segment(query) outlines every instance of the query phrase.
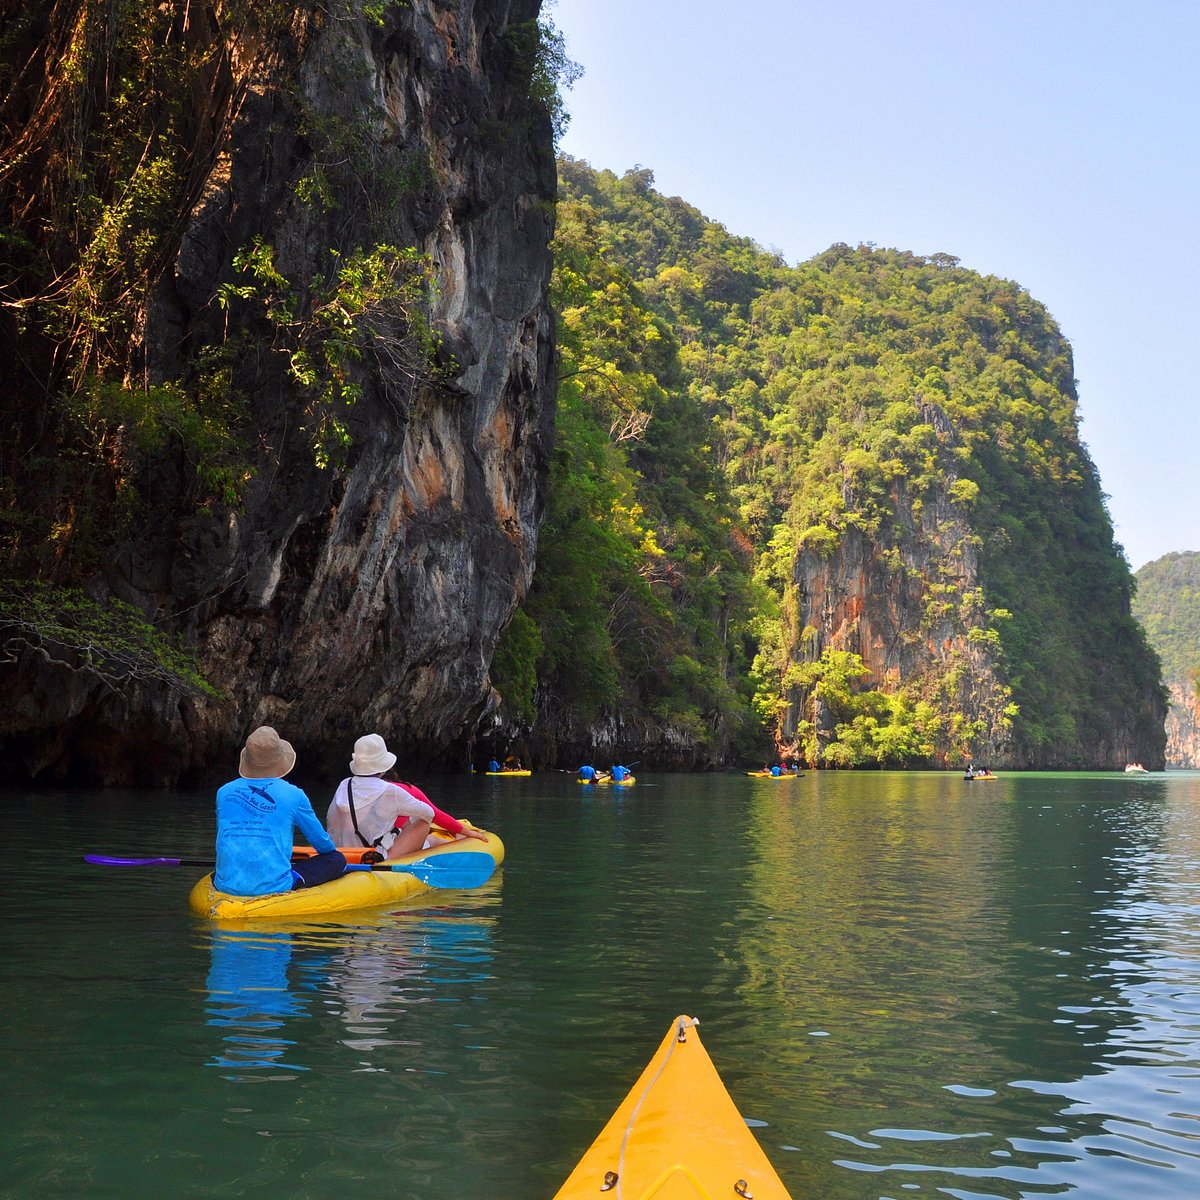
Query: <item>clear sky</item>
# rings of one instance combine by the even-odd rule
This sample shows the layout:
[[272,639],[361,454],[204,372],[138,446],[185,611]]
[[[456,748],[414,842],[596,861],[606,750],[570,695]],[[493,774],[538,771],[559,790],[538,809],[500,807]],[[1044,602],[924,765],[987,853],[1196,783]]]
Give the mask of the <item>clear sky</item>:
[[1017,281],[1050,310],[1074,348],[1083,437],[1099,470],[1118,538],[1134,568],[1173,550],[1200,550],[1200,280],[1189,275],[1200,204],[1200,0],[675,0],[561,0],[545,9],[586,74],[565,96],[571,120],[560,149],[618,174],[639,165],[653,170],[659,192],[680,196],[716,221],[797,263],[840,241],[953,254],[971,269]]

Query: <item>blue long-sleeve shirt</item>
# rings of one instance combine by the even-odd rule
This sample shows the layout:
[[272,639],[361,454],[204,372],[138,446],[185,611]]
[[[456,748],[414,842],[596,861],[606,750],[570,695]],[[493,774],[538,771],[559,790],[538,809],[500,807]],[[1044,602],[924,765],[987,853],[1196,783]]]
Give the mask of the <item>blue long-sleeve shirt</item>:
[[239,778],[224,785],[217,791],[216,806],[217,821],[215,887],[220,891],[235,895],[252,896],[289,891],[292,887],[291,862],[294,828],[298,827],[308,843],[321,854],[335,849],[334,843],[319,820],[303,790],[279,778],[249,780]]

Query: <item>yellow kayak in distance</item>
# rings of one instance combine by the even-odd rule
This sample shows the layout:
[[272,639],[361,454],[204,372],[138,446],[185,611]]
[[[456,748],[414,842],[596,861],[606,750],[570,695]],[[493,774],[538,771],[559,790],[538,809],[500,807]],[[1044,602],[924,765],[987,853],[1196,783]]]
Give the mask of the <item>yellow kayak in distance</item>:
[[487,771],[483,773],[488,776],[494,776],[527,777],[532,775],[531,769],[507,769],[498,771]]
[[699,1038],[696,1019],[679,1015],[634,1086],[557,1193],[553,1200],[589,1200],[606,1191],[623,1200],[735,1200],[739,1196],[762,1200],[791,1200],[788,1192],[737,1109]]
[[768,771],[747,771],[746,775],[750,777],[774,780],[793,779],[802,777],[803,772],[785,772],[775,775]]

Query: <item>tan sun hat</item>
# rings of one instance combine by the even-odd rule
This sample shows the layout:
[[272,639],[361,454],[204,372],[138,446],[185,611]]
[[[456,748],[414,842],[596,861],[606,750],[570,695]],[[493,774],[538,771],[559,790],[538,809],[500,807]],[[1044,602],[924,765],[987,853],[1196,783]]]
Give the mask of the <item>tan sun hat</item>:
[[275,729],[269,726],[263,726],[254,730],[248,737],[240,756],[239,775],[246,779],[280,778],[287,775],[295,765],[296,755],[292,745],[281,738]]
[[380,774],[390,769],[397,760],[397,756],[388,750],[384,738],[377,734],[369,734],[359,738],[355,743],[353,755],[349,765],[353,775],[371,775]]

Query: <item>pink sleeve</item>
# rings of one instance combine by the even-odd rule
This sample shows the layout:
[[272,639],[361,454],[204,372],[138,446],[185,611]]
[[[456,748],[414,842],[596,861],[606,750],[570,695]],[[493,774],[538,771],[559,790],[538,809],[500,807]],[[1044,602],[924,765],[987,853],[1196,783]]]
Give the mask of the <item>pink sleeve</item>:
[[401,787],[412,795],[430,806],[434,814],[432,822],[433,826],[443,829],[454,834],[462,833],[463,827],[462,823],[434,805],[418,786],[405,782]]
[[435,814],[433,824],[434,826],[445,830],[454,834],[458,834],[462,832],[464,827],[461,822],[436,807],[431,805],[434,809]]
[[393,802],[396,809],[396,818],[398,826],[403,826],[410,819],[418,818],[433,822],[435,810],[433,806],[418,789],[404,785],[394,784],[395,792]]

